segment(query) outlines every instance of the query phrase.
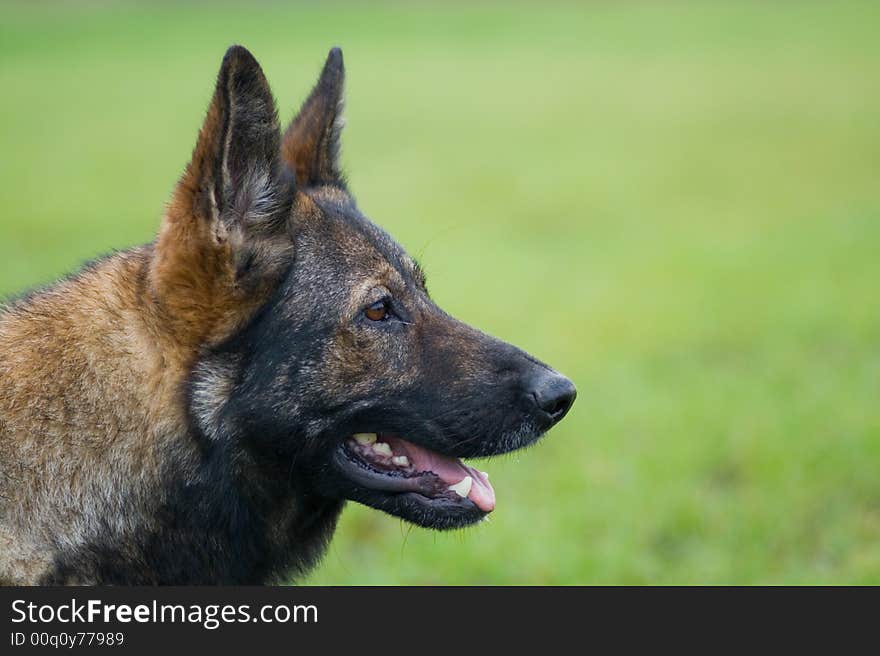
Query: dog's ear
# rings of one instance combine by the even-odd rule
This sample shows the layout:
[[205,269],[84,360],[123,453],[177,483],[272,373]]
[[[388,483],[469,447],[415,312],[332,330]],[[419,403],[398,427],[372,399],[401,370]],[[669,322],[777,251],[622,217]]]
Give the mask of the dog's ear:
[[333,185],[344,187],[345,183],[338,161],[340,135],[344,122],[342,116],[343,103],[344,69],[342,51],[337,47],[330,51],[318,82],[285,133],[282,144],[282,154],[291,171],[295,172],[297,184],[303,186]]
[[280,132],[274,100],[265,77],[254,57],[244,47],[232,46],[226,53],[217,78],[216,88],[191,159],[171,198],[156,245],[150,273],[153,291],[160,297],[167,316],[196,341],[208,335],[221,335],[257,305],[288,265],[294,247],[288,222],[296,195],[294,178],[280,157]]
[[233,46],[226,52],[218,76],[215,91],[190,162],[175,194],[177,200],[188,202],[191,214],[213,223],[216,237],[221,240],[238,223],[267,234],[286,220],[294,194],[293,181],[279,158],[279,127],[274,100],[263,72],[252,54],[241,46]]

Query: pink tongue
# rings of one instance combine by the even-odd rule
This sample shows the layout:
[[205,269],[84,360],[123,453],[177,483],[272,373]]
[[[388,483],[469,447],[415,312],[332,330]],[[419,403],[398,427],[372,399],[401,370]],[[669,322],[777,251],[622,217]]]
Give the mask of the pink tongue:
[[431,471],[449,485],[455,485],[467,476],[471,477],[473,481],[468,497],[482,512],[491,512],[495,506],[495,492],[486,475],[482,472],[466,465],[457,459],[440,455],[404,440],[383,435],[381,439],[389,444],[392,448],[394,455],[406,455],[415,471]]

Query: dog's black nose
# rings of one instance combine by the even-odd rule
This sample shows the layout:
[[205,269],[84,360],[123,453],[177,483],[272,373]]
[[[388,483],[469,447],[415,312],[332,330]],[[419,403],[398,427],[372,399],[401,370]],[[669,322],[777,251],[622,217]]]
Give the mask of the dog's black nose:
[[531,380],[531,392],[543,421],[547,427],[552,426],[563,418],[571,407],[576,397],[576,389],[571,380],[554,371],[544,369]]

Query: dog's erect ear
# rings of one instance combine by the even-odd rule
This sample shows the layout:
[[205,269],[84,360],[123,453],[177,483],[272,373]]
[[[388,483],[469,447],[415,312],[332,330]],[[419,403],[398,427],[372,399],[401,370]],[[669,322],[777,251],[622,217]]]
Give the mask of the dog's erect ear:
[[342,116],[344,73],[342,51],[338,48],[332,48],[329,54],[318,82],[298,113],[285,132],[282,145],[282,154],[287,164],[296,175],[296,183],[301,186],[334,185],[345,187],[345,182],[338,165],[339,140],[343,122]]
[[216,89],[190,161],[173,194],[156,243],[150,271],[151,284],[181,343],[199,344],[225,337],[259,305],[290,261],[294,243],[288,224],[296,194],[293,176],[280,157],[280,133],[274,100],[258,63],[246,49],[235,45],[226,52],[217,80]]
[[237,223],[244,229],[266,234],[280,228],[287,217],[294,194],[293,181],[279,157],[280,132],[274,100],[263,72],[252,54],[241,46],[232,46],[226,53],[219,72],[215,92],[190,162],[174,196],[194,215],[214,223],[214,234],[220,241]]

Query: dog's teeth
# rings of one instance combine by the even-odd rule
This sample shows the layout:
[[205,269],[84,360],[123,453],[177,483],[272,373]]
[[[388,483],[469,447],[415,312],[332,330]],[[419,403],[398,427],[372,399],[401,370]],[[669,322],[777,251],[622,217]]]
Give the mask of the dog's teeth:
[[366,446],[375,443],[377,440],[377,433],[358,433],[353,435],[353,437],[358,444]]
[[376,454],[388,457],[392,457],[392,450],[390,446],[386,443],[382,442],[377,442],[372,445],[372,449]]
[[393,463],[394,464],[401,467],[408,467],[410,463],[407,456],[395,456],[391,458]]
[[466,498],[469,494],[473,483],[473,479],[469,476],[466,477],[456,484],[452,485],[447,488],[452,491],[453,491],[461,497]]

